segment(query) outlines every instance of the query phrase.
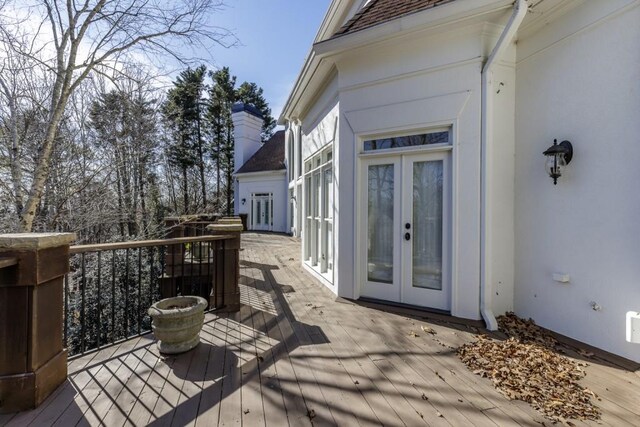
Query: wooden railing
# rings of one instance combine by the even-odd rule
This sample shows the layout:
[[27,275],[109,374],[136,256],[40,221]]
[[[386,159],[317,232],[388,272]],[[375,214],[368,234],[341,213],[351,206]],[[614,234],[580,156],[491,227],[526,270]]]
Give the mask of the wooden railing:
[[151,331],[151,322],[147,312],[150,306],[159,299],[181,295],[197,295],[209,300],[209,309],[221,310],[227,306],[225,287],[237,287],[237,250],[239,246],[239,233],[221,234],[216,235],[197,235],[193,237],[179,237],[166,239],[71,246],[69,250],[71,267],[64,284],[64,342],[71,358]]
[[[240,310],[239,275],[240,233],[242,229],[239,218],[222,218],[214,225],[211,218],[198,218],[185,221],[179,217],[168,230],[168,239],[71,246],[76,239],[74,233],[32,233],[0,235],[0,414],[19,411],[36,407],[67,379],[67,356],[77,356],[149,331],[151,326],[147,312],[150,305],[161,298],[184,294],[201,295],[209,301],[209,309],[219,312]],[[11,390],[10,394],[2,395],[1,390]]]
[[18,263],[18,258],[14,257],[3,257],[5,258],[0,258],[0,269],[2,269],[12,267],[17,265]]

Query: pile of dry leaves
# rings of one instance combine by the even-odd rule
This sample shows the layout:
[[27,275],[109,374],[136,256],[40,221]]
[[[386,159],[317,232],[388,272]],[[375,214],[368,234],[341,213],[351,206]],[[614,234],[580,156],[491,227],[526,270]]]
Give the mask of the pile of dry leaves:
[[497,389],[509,399],[517,399],[525,401],[550,418],[557,421],[564,421],[568,419],[595,420],[600,419],[600,411],[590,400],[597,397],[592,391],[579,385],[578,381],[585,376],[583,365],[557,353],[553,350],[559,344],[554,338],[545,333],[530,320],[525,321],[510,313],[498,319],[501,330],[510,336],[506,341],[497,341],[484,336],[479,336],[476,342],[463,345],[458,350],[459,357],[474,373],[491,379]]

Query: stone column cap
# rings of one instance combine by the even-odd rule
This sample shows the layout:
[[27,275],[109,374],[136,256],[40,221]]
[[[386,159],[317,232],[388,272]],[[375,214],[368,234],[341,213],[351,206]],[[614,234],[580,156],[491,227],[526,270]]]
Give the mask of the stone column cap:
[[215,223],[217,224],[211,224],[206,227],[208,230],[217,231],[239,232],[243,231],[243,227],[241,223],[225,223],[223,224],[219,223]]
[[12,234],[0,234],[0,251],[15,250],[38,250],[42,249],[69,245],[77,240],[76,233],[14,233]]

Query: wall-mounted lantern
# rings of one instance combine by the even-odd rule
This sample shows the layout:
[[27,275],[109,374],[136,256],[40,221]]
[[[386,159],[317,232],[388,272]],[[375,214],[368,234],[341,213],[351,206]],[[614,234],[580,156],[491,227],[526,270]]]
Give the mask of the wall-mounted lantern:
[[557,179],[562,175],[562,171],[565,166],[570,163],[573,153],[572,145],[568,140],[563,141],[559,144],[557,143],[557,139],[554,139],[554,144],[542,153],[546,156],[545,168],[550,177],[553,179],[555,186],[557,183]]
[[246,198],[242,198],[241,201],[242,205],[245,205],[246,201]]

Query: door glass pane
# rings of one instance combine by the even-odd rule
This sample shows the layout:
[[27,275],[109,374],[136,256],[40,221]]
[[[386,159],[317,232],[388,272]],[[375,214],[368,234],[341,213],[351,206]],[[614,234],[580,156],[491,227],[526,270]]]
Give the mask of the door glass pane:
[[257,224],[261,224],[262,222],[262,217],[261,202],[259,199],[257,202],[257,206],[256,210],[257,214],[256,216],[257,218],[256,222]]
[[264,223],[265,225],[269,225],[270,223],[270,202],[269,200],[265,200],[265,219]]
[[394,215],[394,164],[388,165],[373,165],[368,167],[368,213],[367,272],[369,281],[388,283],[393,283],[393,237]]
[[412,282],[413,287],[425,288],[438,290],[442,290],[443,214],[443,161],[413,162],[413,221]]

